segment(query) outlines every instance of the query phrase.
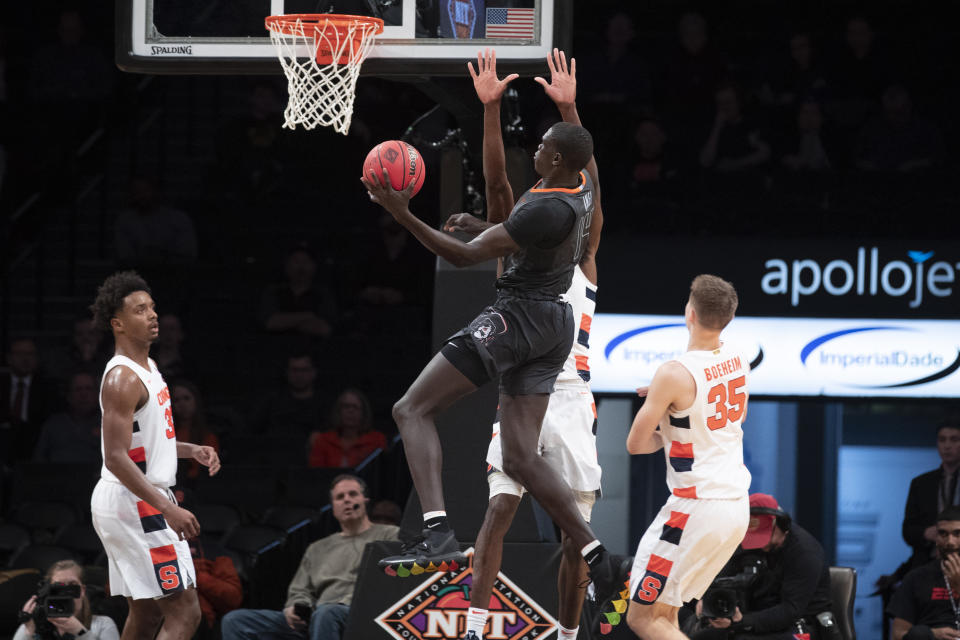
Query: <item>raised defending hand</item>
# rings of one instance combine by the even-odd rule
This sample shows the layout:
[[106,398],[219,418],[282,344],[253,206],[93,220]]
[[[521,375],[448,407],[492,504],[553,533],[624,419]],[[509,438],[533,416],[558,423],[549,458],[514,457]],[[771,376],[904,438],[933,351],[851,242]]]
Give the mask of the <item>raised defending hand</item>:
[[497,79],[496,66],[496,55],[494,50],[487,49],[482,52],[478,52],[477,59],[478,71],[474,70],[472,63],[468,61],[468,69],[473,80],[475,89],[479,99],[484,104],[495,102],[500,100],[508,84],[519,76],[515,73],[507,76],[502,80]]
[[549,83],[543,78],[538,76],[533,79],[543,86],[546,94],[557,106],[575,103],[576,96],[576,66],[574,57],[570,59],[569,69],[564,52],[554,47],[552,54],[547,56],[547,63],[551,73],[551,79]]
[[443,230],[448,232],[461,231],[475,235],[481,233],[492,225],[468,213],[460,213],[450,216],[443,226]]
[[397,190],[393,188],[387,170],[383,169],[381,177],[372,169],[367,176],[360,178],[367,190],[371,201],[381,205],[399,221],[403,214],[408,211],[408,207],[415,184],[412,180],[405,190]]
[[213,447],[207,446],[197,446],[193,453],[193,458],[201,464],[207,467],[210,476],[214,475],[219,471],[221,466],[217,452]]

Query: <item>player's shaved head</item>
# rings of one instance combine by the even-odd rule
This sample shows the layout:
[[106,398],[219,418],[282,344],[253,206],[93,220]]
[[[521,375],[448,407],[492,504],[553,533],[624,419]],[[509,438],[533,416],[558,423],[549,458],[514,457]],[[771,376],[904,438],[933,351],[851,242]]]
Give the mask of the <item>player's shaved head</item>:
[[564,169],[572,171],[580,171],[586,166],[593,154],[593,143],[592,136],[584,127],[566,122],[559,122],[551,127],[550,132],[556,149],[561,155],[561,163]]
[[696,314],[698,323],[705,328],[713,330],[721,330],[732,320],[738,305],[738,296],[736,290],[730,282],[716,276],[707,274],[700,274],[691,283],[690,302]]

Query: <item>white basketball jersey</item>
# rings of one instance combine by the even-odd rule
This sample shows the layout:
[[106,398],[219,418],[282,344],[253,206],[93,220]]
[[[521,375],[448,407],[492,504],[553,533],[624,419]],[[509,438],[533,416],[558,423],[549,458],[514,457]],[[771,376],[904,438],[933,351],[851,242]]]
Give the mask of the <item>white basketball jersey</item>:
[[595,311],[597,286],[591,283],[578,265],[574,270],[570,288],[563,298],[571,304],[575,323],[573,347],[565,362],[557,380],[557,386],[570,386],[570,382],[579,387],[590,381],[589,359],[589,337],[593,316]]
[[745,355],[722,346],[714,351],[688,351],[677,359],[691,374],[696,382],[696,397],[692,405],[684,411],[665,414],[659,426],[663,438],[667,467],[667,484],[673,495],[684,498],[703,499],[736,499],[748,494],[751,476],[743,463],[742,426],[748,395],[747,375],[751,366]]
[[[127,356],[116,355],[107,362],[101,386],[100,405],[103,413],[102,386],[107,374],[115,367],[121,365],[128,367],[138,376],[148,393],[147,402],[134,413],[132,439],[128,454],[146,476],[149,483],[161,487],[170,487],[176,484],[177,463],[176,438],[169,390],[154,361],[149,359],[150,371],[145,369]],[[100,476],[107,481],[119,482],[115,475],[110,472],[104,463]],[[104,454],[103,437],[101,432],[101,454]]]

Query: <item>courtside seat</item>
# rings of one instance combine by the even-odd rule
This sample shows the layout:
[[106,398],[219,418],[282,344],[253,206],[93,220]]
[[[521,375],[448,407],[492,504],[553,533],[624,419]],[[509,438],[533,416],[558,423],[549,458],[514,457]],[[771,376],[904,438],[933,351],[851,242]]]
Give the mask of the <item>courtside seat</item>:
[[218,474],[211,477],[204,474],[198,478],[195,490],[199,503],[229,505],[235,507],[248,522],[256,522],[268,508],[276,504],[278,499],[278,482],[276,469],[272,466],[250,465],[224,465]]
[[61,463],[39,462],[21,462],[16,465],[13,476],[11,501],[14,505],[27,501],[59,501],[78,506],[83,505],[83,512],[87,512],[92,492],[100,476],[101,465],[97,463]]
[[13,513],[12,521],[24,527],[30,531],[31,538],[34,543],[49,543],[56,539],[65,528],[76,523],[78,519],[76,509],[70,504],[53,501],[28,501],[20,504]]
[[241,523],[241,516],[235,507],[229,505],[204,503],[194,505],[189,508],[194,514],[200,524],[201,535],[206,536],[213,540],[220,542],[237,526]]
[[254,524],[241,524],[233,529],[223,540],[223,546],[239,555],[241,565],[238,572],[244,584],[244,607],[261,608],[281,609],[289,582],[293,575],[289,573],[287,559],[284,546],[286,535],[284,531],[270,526]]
[[77,560],[73,551],[60,546],[53,545],[31,544],[23,549],[10,560],[10,569],[35,569],[42,574],[46,574],[47,570],[57,561],[70,559]]
[[284,466],[304,466],[306,462],[305,442],[303,438],[298,436],[257,436],[231,435],[224,440],[223,455],[224,461],[231,464]]
[[319,509],[330,503],[329,489],[331,481],[337,476],[344,473],[355,474],[354,470],[349,468],[299,468],[295,467],[289,469],[286,476],[286,488],[284,502],[289,505],[304,506]]
[[854,623],[854,603],[856,594],[857,574],[855,568],[831,566],[829,570],[831,583],[831,595],[834,615],[838,625],[842,640],[856,640],[856,633]]
[[65,527],[60,531],[55,540],[56,544],[72,551],[79,556],[81,564],[95,565],[101,563],[105,553],[101,540],[92,525],[84,523],[76,523]]
[[6,567],[13,556],[29,545],[31,541],[29,531],[24,527],[14,523],[0,523],[0,567]]

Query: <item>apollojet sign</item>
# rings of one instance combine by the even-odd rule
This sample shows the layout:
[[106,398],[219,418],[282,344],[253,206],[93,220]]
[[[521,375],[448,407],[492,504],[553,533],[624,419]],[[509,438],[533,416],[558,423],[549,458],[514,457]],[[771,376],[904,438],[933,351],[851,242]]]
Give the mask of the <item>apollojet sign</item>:
[[890,258],[882,256],[879,247],[857,247],[855,258],[848,260],[837,258],[823,262],[809,258],[795,259],[789,262],[781,258],[767,259],[764,265],[766,271],[761,279],[761,290],[768,295],[787,295],[792,307],[799,307],[804,296],[810,296],[822,291],[831,296],[885,296],[907,300],[910,309],[918,309],[928,296],[943,298],[952,296],[960,262],[955,260],[934,259],[938,252],[930,250],[907,250],[906,256]]

